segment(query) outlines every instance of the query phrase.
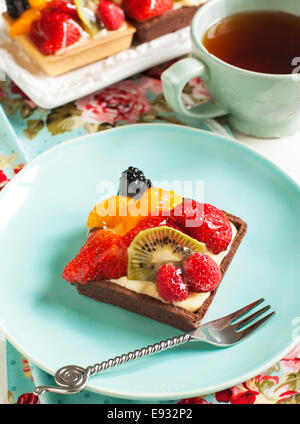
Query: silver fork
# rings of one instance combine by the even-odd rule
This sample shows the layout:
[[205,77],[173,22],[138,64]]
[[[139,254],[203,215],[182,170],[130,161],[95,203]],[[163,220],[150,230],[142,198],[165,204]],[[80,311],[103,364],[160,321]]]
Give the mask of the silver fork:
[[270,309],[269,305],[238,321],[236,321],[265,300],[262,298],[228,315],[216,320],[207,323],[188,333],[173,337],[154,344],[102,362],[86,368],[73,365],[64,366],[57,371],[55,375],[55,381],[58,386],[39,386],[35,387],[34,392],[38,396],[47,391],[49,392],[65,394],[74,394],[83,390],[86,386],[90,377],[109,369],[130,361],[166,350],[186,343],[192,341],[199,341],[220,347],[228,347],[236,344],[251,334],[276,313],[272,312],[257,321],[254,320]]

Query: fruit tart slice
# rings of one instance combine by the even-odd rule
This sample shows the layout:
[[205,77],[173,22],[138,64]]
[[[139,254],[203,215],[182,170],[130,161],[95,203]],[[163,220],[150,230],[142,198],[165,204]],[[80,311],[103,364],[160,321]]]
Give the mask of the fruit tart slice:
[[247,230],[247,224],[238,217],[220,210],[212,205],[182,198],[173,191],[164,190],[153,186],[150,180],[145,178],[143,172],[133,167],[122,173],[118,195],[104,200],[94,207],[87,219],[88,237],[77,256],[67,264],[63,272],[63,278],[74,285],[79,293],[96,300],[114,305],[170,325],[184,331],[189,331],[198,327],[214,297],[225,273],[229,266]]
[[131,24],[127,22],[122,8],[109,0],[6,0],[8,12],[3,14],[3,18],[10,35],[41,68],[48,76],[56,76],[115,54],[130,47],[136,30]]

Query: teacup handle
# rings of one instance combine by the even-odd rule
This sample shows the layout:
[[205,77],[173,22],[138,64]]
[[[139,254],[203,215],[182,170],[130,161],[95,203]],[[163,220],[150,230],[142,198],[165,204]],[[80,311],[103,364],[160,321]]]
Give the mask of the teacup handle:
[[163,73],[161,77],[164,95],[168,103],[176,113],[189,117],[198,118],[212,118],[221,116],[229,113],[212,101],[208,101],[200,104],[190,109],[185,106],[182,101],[182,92],[186,84],[192,79],[196,77],[205,77],[206,72],[204,64],[195,58],[187,58],[177,62],[165,71]]

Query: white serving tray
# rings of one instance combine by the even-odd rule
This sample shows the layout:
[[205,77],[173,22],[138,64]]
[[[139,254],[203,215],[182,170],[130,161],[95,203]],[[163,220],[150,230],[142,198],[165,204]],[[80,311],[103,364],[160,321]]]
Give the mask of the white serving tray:
[[46,75],[8,34],[1,17],[0,24],[0,65],[6,73],[38,106],[48,109],[54,108],[75,100],[159,64],[186,54],[191,50],[189,27],[184,28],[156,39],[147,43],[140,44],[108,58],[56,77],[50,77]]

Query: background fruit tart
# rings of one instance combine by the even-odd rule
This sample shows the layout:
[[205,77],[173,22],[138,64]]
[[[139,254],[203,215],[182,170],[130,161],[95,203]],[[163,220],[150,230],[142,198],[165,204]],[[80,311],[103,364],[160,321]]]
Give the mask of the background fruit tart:
[[22,46],[25,51],[43,70],[48,76],[56,76],[118,53],[130,47],[136,30],[130,23],[126,21],[123,9],[116,4],[108,0],[6,0],[8,12],[2,15],[10,35]]

